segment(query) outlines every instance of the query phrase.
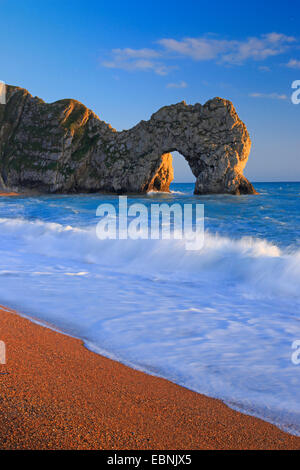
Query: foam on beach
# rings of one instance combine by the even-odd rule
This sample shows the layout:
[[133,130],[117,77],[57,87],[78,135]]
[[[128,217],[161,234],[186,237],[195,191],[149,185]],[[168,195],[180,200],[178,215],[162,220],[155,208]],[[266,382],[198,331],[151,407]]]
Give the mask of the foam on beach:
[[[299,309],[300,303],[300,251],[293,242],[288,244],[276,242],[275,237],[244,236],[241,228],[239,237],[212,231],[215,220],[209,213],[204,246],[200,251],[186,251],[184,240],[100,240],[96,237],[93,199],[78,196],[57,198],[15,199],[0,220],[0,300],[2,304],[35,317],[83,340],[90,349],[152,374],[164,377],[193,390],[225,400],[232,407],[263,418],[295,434],[300,434],[300,396],[298,376],[299,370],[291,361],[293,340],[300,339]],[[269,220],[276,231],[281,231],[283,226]],[[222,199],[215,198],[216,208]],[[220,217],[219,232],[223,222]]]

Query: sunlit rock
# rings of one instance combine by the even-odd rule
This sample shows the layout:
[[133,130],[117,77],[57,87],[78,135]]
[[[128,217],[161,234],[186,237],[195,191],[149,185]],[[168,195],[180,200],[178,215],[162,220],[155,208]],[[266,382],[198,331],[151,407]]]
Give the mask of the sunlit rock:
[[184,156],[196,178],[195,194],[215,193],[248,194],[256,193],[253,186],[242,174],[249,155],[251,143],[246,127],[239,118],[231,102],[220,98],[215,98],[204,104],[187,105],[183,102],[161,108],[147,121],[142,121],[132,129],[118,132],[82,104],[72,99],[67,99],[48,104],[36,97],[32,97],[26,90],[17,87],[7,86],[6,95],[6,104],[0,104],[0,187],[17,191],[34,190],[41,192],[86,192],[105,191],[117,193],[139,193],[151,190],[168,191],[173,177],[172,159],[171,152],[178,151]]

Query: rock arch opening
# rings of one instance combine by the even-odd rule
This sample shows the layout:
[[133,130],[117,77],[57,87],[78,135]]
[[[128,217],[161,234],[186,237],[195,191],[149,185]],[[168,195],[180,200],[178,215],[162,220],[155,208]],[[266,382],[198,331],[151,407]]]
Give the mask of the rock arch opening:
[[172,154],[172,160],[173,172],[174,176],[173,183],[191,183],[195,184],[196,180],[196,178],[192,171],[188,162],[186,159],[182,154],[177,151],[173,151]]

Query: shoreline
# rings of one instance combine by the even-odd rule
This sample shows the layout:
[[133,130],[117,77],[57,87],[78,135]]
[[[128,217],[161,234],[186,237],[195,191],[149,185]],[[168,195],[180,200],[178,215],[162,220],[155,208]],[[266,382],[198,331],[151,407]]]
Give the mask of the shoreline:
[[0,365],[2,393],[0,408],[0,449],[106,449],[115,450],[128,449],[132,450],[221,449],[300,449],[300,438],[286,433],[269,423],[233,410],[219,400],[202,395],[163,379],[149,375],[97,354],[85,348],[82,341],[33,322],[10,309],[0,308],[1,320],[0,339],[6,343],[7,365]]

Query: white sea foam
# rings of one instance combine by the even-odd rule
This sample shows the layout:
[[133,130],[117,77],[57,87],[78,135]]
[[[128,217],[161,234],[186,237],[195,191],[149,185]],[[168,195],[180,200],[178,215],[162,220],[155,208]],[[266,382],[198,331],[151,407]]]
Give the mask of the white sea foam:
[[0,303],[34,316],[84,340],[89,348],[151,373],[162,376],[195,390],[224,400],[237,409],[261,416],[294,433],[300,433],[300,394],[299,379],[300,369],[291,363],[291,343],[300,338],[300,325],[298,317],[300,300],[300,251],[281,248],[265,240],[246,237],[235,239],[206,232],[204,248],[196,252],[186,251],[184,240],[97,240],[95,228],[81,228],[55,223],[2,218],[0,222]]

